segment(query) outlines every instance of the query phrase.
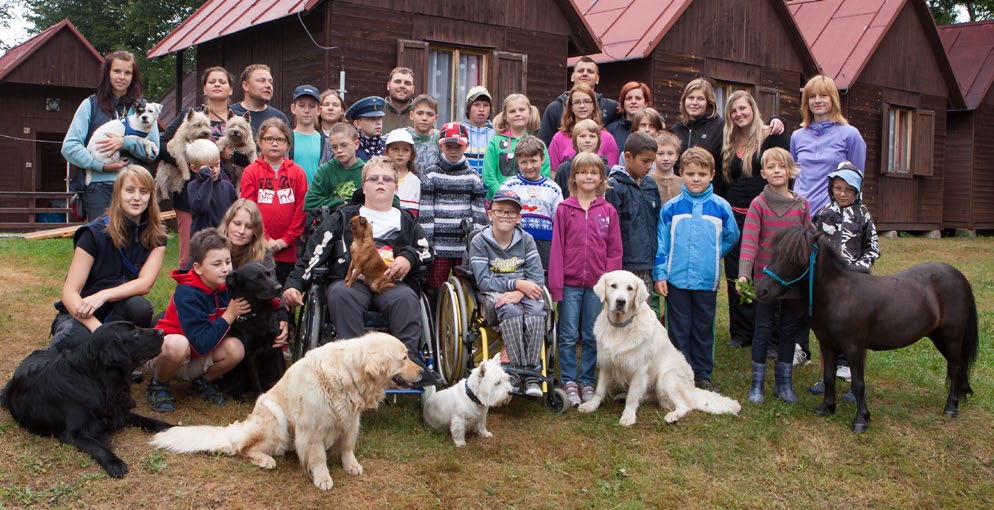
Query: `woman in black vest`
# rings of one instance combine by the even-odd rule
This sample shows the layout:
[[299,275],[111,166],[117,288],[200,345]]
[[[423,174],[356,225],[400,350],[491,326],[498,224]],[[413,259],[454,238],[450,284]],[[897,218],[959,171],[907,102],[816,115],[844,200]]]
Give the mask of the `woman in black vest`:
[[103,140],[97,140],[97,149],[104,154],[120,150],[126,154],[121,162],[103,163],[87,151],[86,147],[95,131],[103,124],[113,119],[125,120],[129,114],[134,113],[134,106],[141,101],[143,88],[138,67],[133,55],[126,51],[113,51],[106,56],[99,70],[100,80],[95,94],[83,101],[75,113],[64,140],[61,152],[66,161],[76,168],[76,173],[85,172],[85,187],[83,191],[83,210],[87,218],[91,221],[103,215],[111,201],[111,193],[116,173],[129,164],[128,158],[134,157],[141,162],[151,163],[157,157],[159,141],[158,127],[154,126],[146,137],[156,148],[147,152],[145,145],[135,137],[124,137],[109,135]]
[[113,186],[107,214],[79,228],[74,235],[74,253],[62,291],[62,299],[54,305],[58,313],[52,324],[52,348],[60,350],[74,348],[86,342],[91,332],[105,322],[119,320],[131,322],[142,327],[150,327],[153,311],[151,304],[144,298],[151,290],[162,265],[167,238],[154,195],[154,183],[151,174],[143,167],[131,165],[118,171]]

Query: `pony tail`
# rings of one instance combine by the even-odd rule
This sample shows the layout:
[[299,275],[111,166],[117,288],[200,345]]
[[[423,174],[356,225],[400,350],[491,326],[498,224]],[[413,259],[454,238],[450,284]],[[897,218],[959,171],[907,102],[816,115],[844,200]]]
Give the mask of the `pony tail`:
[[509,128],[506,123],[505,118],[504,112],[502,111],[496,115],[493,120],[493,124],[495,132],[500,133],[508,130]]
[[530,133],[535,133],[539,130],[541,121],[541,115],[537,107],[533,105],[530,105],[529,110],[530,111],[529,118],[527,126],[527,131]]

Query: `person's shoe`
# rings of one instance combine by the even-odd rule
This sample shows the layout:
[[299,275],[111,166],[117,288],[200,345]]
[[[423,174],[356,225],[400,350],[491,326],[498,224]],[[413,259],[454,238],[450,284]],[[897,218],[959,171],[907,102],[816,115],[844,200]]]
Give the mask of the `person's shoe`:
[[808,356],[803,350],[799,344],[795,344],[794,356],[793,361],[793,366],[806,365],[810,363]]
[[836,377],[843,379],[847,381],[851,381],[851,370],[849,366],[845,365],[841,365],[837,367],[836,373]]
[[741,348],[745,346],[745,344],[741,339],[737,338],[731,338],[726,344],[726,346],[736,348]]
[[823,380],[819,380],[807,389],[808,393],[815,395],[820,395],[824,393],[825,389],[825,385]]
[[699,379],[695,379],[695,385],[697,388],[712,392],[719,393],[717,385],[711,380],[707,378],[701,378]]
[[419,357],[408,355],[410,360],[422,369],[421,379],[411,384],[411,388],[422,388],[430,386],[434,386],[443,384],[443,379],[437,372],[427,367]]
[[150,382],[147,388],[147,404],[153,411],[161,413],[167,413],[174,412],[176,409],[173,398],[169,391],[169,387],[168,383],[162,383],[158,382],[153,378]]
[[584,403],[587,402],[593,398],[595,394],[595,390],[594,386],[588,385],[583,385],[581,392],[581,398]]
[[778,398],[785,402],[793,404],[798,402],[799,398],[795,394],[792,389],[792,373],[793,365],[785,362],[777,362],[775,365],[775,393]]
[[847,402],[855,404],[856,403],[856,399],[851,389],[848,391],[842,396],[842,400],[846,401]]
[[137,384],[143,382],[143,371],[142,367],[136,367],[132,372],[131,379],[133,384]]
[[220,406],[226,403],[226,399],[223,394],[212,381],[208,381],[202,377],[199,377],[191,383],[190,390],[193,394],[208,402]]
[[532,397],[541,397],[543,394],[540,384],[537,382],[531,381],[533,382],[527,382],[526,385],[525,395]]
[[751,403],[756,404],[760,404],[764,402],[764,383],[767,367],[766,363],[760,363],[752,362],[752,384],[747,399]]
[[577,383],[573,381],[567,381],[563,386],[563,388],[567,394],[569,402],[572,407],[578,407],[581,403],[581,399],[578,388]]

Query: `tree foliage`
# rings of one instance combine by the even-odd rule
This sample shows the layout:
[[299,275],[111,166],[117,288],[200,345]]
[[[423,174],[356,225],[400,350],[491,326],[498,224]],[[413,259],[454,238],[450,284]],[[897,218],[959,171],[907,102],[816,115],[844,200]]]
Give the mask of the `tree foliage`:
[[[994,0],[963,1],[941,0],[929,0],[928,3],[934,17],[937,25],[941,25],[950,24],[958,22],[970,22],[984,20],[988,20],[994,18]],[[968,19],[958,19],[958,8],[965,11]]]
[[[201,4],[203,0],[25,0],[29,11],[25,17],[35,25],[34,32],[39,32],[65,18],[70,20],[100,53],[105,54],[111,51],[123,49],[134,54],[140,67],[146,98],[156,99],[175,84],[175,56],[170,56],[147,61],[146,53]],[[187,54],[184,69],[192,68],[193,55]]]

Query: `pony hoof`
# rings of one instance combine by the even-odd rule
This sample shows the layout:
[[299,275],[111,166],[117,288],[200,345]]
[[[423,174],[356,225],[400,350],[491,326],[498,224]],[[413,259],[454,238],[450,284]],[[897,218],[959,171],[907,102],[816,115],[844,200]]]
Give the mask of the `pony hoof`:
[[950,409],[948,406],[944,411],[946,416],[950,418],[954,418],[958,415],[958,411],[955,407]]
[[859,434],[865,431],[869,428],[869,424],[867,423],[855,423],[853,426],[853,432],[857,434]]
[[831,406],[824,404],[819,405],[814,411],[816,415],[823,417],[829,416],[835,412],[835,406],[833,405]]

